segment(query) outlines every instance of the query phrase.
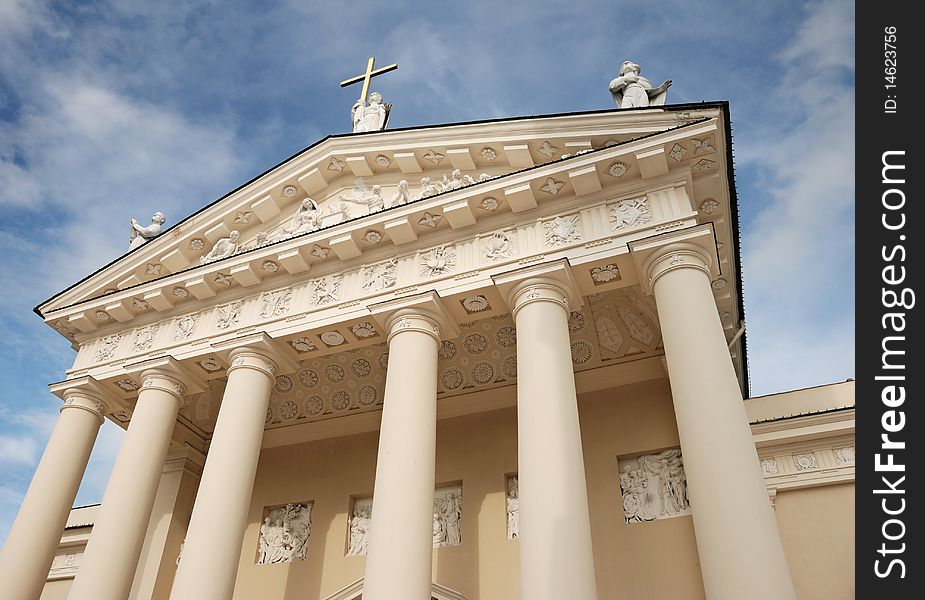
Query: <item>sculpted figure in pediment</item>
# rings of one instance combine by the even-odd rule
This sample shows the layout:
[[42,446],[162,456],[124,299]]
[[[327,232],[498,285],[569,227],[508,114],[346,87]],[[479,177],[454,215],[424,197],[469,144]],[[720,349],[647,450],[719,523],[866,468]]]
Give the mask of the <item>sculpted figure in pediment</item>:
[[144,227],[135,219],[131,219],[130,245],[129,251],[133,250],[153,238],[159,235],[162,231],[162,227],[166,220],[164,214],[160,212],[155,212],[151,219],[151,225]]
[[367,210],[367,214],[385,209],[384,200],[381,194],[381,185],[373,185],[370,190],[365,190],[365,185],[359,184],[351,195],[342,195],[339,197],[342,201],[361,206],[365,206]]
[[447,178],[446,172],[443,175],[443,185],[445,190],[455,190],[465,186],[466,185],[462,178],[462,175],[460,169],[454,169],[451,174],[450,178]]
[[315,201],[310,198],[306,198],[302,202],[298,210],[284,230],[287,237],[295,236],[310,232],[319,228],[321,224],[321,212]]
[[231,256],[238,250],[238,240],[241,234],[236,229],[230,232],[229,237],[219,239],[209,253],[200,258],[200,264],[204,264]]
[[441,193],[445,191],[441,184],[433,181],[428,177],[426,176],[421,178],[421,190],[418,198],[425,198]]
[[321,227],[322,213],[315,201],[310,198],[305,198],[301,203],[299,208],[290,220],[269,233],[258,235],[257,246],[278,241],[317,230]]
[[408,181],[403,179],[399,181],[397,190],[390,202],[389,208],[406,204],[412,200],[408,186]]

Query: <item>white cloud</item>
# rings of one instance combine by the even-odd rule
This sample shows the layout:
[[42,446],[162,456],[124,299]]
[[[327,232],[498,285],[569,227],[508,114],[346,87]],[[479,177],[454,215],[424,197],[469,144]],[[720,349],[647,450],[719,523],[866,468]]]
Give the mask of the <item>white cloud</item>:
[[[121,95],[106,87],[55,72],[44,77],[41,99],[28,109],[15,124],[2,127],[5,151],[0,159],[0,205],[31,209],[47,216],[37,217],[46,229],[43,235],[31,231],[26,242],[37,250],[22,257],[30,262],[17,266],[19,284],[46,294],[74,282],[79,274],[91,272],[127,250],[129,218],[145,221],[156,209],[167,213],[169,224],[212,200],[233,179],[240,164],[235,148],[234,128],[224,123],[195,122],[165,108]],[[11,156],[20,158],[14,165]]]
[[810,3],[804,24],[780,54],[782,77],[772,102],[783,103],[795,121],[789,129],[770,133],[767,139],[750,141],[753,149],[743,162],[761,170],[770,201],[747,226],[743,238],[743,261],[753,393],[757,394],[844,379],[853,375],[853,303],[854,103],[850,61],[837,54],[851,50],[853,45],[853,19],[847,18],[843,2]]
[[28,435],[0,435],[0,471],[12,466],[30,466],[35,463],[39,449],[35,439]]

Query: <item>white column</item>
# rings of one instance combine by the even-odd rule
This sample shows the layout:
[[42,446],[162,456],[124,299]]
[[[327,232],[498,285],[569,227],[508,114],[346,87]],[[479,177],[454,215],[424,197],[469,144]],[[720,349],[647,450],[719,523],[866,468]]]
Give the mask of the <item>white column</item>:
[[434,500],[435,470],[437,368],[440,328],[434,316],[423,311],[400,311],[387,321],[389,348],[388,366],[378,452],[370,537],[365,567],[364,600],[431,600],[433,504]]
[[277,369],[276,363],[269,355],[249,347],[231,351],[226,388],[207,456],[184,547],[171,595],[173,600],[227,600],[232,597],[264,429],[266,413]]
[[666,356],[706,597],[712,600],[787,600],[796,598],[774,515],[768,497],[746,412],[711,288],[710,255],[695,244],[676,243],[657,249],[646,261],[643,271],[654,291]]
[[41,594],[101,424],[108,409],[100,395],[86,390],[70,389],[65,392],[65,403],[61,408],[59,417],[16,518],[8,535],[0,559],[0,595],[18,600],[37,600]]
[[[517,330],[518,483],[519,489],[520,597],[526,600],[595,600],[597,596],[584,463],[568,328],[569,307],[574,300],[570,286],[555,277],[524,278],[507,291]],[[558,273],[564,273],[568,267],[558,267]]]
[[102,506],[72,588],[68,596],[69,600],[120,600],[127,597],[131,588],[157,490],[158,484],[185,388],[174,373],[153,368],[142,373],[142,385],[128,430],[114,466],[102,500]]

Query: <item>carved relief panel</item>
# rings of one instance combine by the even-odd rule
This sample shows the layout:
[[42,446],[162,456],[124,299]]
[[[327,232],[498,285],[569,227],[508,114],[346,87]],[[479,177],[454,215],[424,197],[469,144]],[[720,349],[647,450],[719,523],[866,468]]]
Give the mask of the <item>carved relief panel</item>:
[[372,498],[356,498],[353,502],[353,506],[349,522],[349,536],[347,548],[347,555],[350,556],[366,555],[369,540],[372,506]]
[[691,509],[688,497],[686,477],[680,449],[669,449],[658,453],[642,455],[631,459],[619,459],[620,481],[625,523],[631,524],[681,516],[690,514]]
[[273,508],[269,507],[264,509],[264,519],[260,527],[260,531],[256,564],[275,564],[291,562],[297,559],[304,560],[307,554],[311,530],[311,514],[313,503],[309,502],[303,502]]
[[515,539],[519,537],[519,489],[518,476],[515,474],[506,476],[506,502],[507,524],[507,539]]
[[459,545],[461,541],[462,485],[454,485],[438,488],[435,492],[433,530],[433,547],[436,548]]

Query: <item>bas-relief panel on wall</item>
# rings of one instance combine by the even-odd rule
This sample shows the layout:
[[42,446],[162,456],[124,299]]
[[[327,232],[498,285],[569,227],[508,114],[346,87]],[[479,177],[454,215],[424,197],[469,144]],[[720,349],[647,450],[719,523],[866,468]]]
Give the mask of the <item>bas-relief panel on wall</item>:
[[507,539],[515,539],[519,537],[519,483],[517,475],[510,475],[506,477],[506,503],[507,525]]
[[433,547],[438,548],[459,545],[461,541],[462,485],[455,485],[438,488],[435,492],[433,530]]
[[371,523],[372,502],[372,498],[358,498],[353,501],[353,506],[350,518],[349,527],[349,537],[347,551],[347,556],[356,556],[365,555],[367,550]]
[[256,564],[274,564],[291,562],[296,559],[304,560],[307,554],[311,531],[311,513],[313,505],[310,501],[301,503],[292,503],[281,507],[264,509],[264,520],[260,527],[258,550]]
[[[438,548],[459,545],[461,541],[462,497],[462,485],[451,485],[439,487],[435,491],[433,509],[433,547]],[[372,520],[372,498],[359,498],[354,500],[348,528],[349,536],[346,555],[351,556],[365,555],[367,551]]]
[[[388,360],[388,345],[383,342],[338,353],[304,359],[295,373],[278,376],[266,417],[266,425],[270,428],[303,422],[337,417],[381,408]],[[645,296],[638,285],[589,296],[581,309],[571,313],[568,320],[573,367],[577,372],[606,365],[609,361],[630,359],[634,356],[657,352],[661,342],[654,300]],[[451,397],[479,390],[512,384],[517,380],[516,329],[510,313],[460,323],[460,336],[455,339],[441,341],[438,364],[438,398]],[[189,398],[180,414],[205,431],[213,430],[226,379],[213,379],[207,392]],[[462,307],[474,317],[492,308],[483,295],[461,299]],[[368,332],[360,323],[352,333],[357,339],[375,337],[378,332],[370,325]],[[313,344],[304,346],[304,355],[321,354],[322,349]],[[337,341],[321,335],[322,342],[333,344],[344,337],[339,332]]]
[[634,458],[619,460],[620,486],[622,496],[625,522],[631,524],[686,515],[692,513],[688,497],[686,477],[680,449],[669,449],[658,453],[643,455]]

